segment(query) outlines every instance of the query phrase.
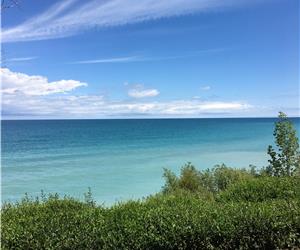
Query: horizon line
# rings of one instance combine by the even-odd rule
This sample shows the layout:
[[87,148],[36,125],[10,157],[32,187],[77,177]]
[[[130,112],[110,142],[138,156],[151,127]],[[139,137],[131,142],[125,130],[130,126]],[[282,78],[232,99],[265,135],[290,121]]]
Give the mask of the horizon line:
[[[47,118],[27,119],[2,119],[1,117],[1,121],[41,121],[60,120],[173,120],[177,120],[200,119],[269,119],[278,118],[278,116],[264,116],[258,117],[250,116],[244,117],[145,117],[137,118],[139,117],[131,118]],[[291,119],[300,118],[300,116],[290,116],[287,118]]]

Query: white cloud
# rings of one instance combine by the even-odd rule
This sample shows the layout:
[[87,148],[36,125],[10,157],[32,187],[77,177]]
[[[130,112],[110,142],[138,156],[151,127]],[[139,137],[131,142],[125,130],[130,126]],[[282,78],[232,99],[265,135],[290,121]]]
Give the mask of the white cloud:
[[16,62],[29,61],[37,59],[37,57],[19,57],[15,58],[10,58],[4,61],[11,62]]
[[167,17],[184,15],[199,12],[211,11],[216,9],[225,8],[242,5],[255,2],[264,2],[261,0],[175,0],[170,1],[148,0],[139,1],[131,0],[119,0],[103,1],[97,0],[89,1],[67,0],[65,1],[60,1],[56,4],[44,12],[14,27],[6,28],[2,29],[2,42],[9,42],[38,40],[56,38],[70,36],[76,34],[85,30],[98,27],[102,28],[129,24],[158,19]]
[[154,89],[144,89],[143,85],[126,85],[130,88],[128,94],[135,98],[130,100],[121,100],[117,101],[107,99],[103,96],[99,95],[75,95],[70,92],[76,88],[82,86],[87,86],[87,84],[76,80],[61,80],[50,82],[44,76],[31,76],[21,73],[13,72],[8,69],[1,69],[2,91],[2,113],[5,118],[18,117],[16,118],[33,117],[60,118],[88,118],[150,116],[148,117],[194,117],[203,116],[207,114],[227,114],[229,115],[246,112],[253,107],[245,102],[231,101],[233,102],[221,102],[203,101],[199,99],[163,101],[141,101],[142,97],[154,96],[159,94],[158,90]]
[[128,94],[130,97],[137,98],[154,97],[158,95],[159,95],[159,91],[156,89],[144,89],[143,85],[137,85],[133,88],[128,90]]
[[202,102],[198,100],[178,100],[166,102],[113,101],[107,100],[102,96],[91,96],[87,95],[73,96],[55,96],[43,98],[39,96],[18,96],[6,95],[3,99],[3,114],[15,114],[23,116],[33,116],[37,117],[41,116],[54,117],[61,117],[65,118],[69,117],[74,118],[78,117],[82,118],[109,117],[127,117],[138,116],[167,117],[179,117],[184,116],[188,117],[201,116],[207,114],[234,114],[238,112],[244,112],[252,108],[252,106],[248,104],[240,102]]
[[207,86],[202,86],[200,89],[204,91],[208,91],[212,88],[210,86],[206,85]]
[[26,74],[15,72],[13,72],[6,68],[1,68],[1,78],[2,88],[1,90],[2,94],[22,94],[32,96],[40,96],[58,93],[63,93],[68,92],[76,88],[83,86],[87,86],[86,83],[74,80],[61,80],[57,81],[49,82],[47,78],[42,76],[36,75],[30,76]]
[[156,61],[171,60],[189,58],[202,56],[203,54],[212,53],[222,52],[226,50],[225,48],[216,48],[212,49],[207,49],[191,51],[184,53],[175,55],[155,56],[150,57],[144,56],[134,56],[120,57],[104,58],[96,59],[84,60],[72,62],[69,64],[89,64],[110,63],[114,63],[141,62]]
[[110,58],[100,59],[86,60],[73,62],[72,64],[89,64],[106,63],[115,63],[130,62],[139,60],[139,58],[135,56],[130,56],[132,57],[126,57]]

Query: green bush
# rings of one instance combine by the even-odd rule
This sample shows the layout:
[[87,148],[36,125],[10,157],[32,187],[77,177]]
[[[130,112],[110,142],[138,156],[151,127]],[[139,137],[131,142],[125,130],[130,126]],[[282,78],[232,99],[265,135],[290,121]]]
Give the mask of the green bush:
[[17,204],[8,204],[3,207],[1,212],[2,218],[1,228],[2,232],[2,249],[247,249],[251,248],[266,249],[287,248],[300,245],[300,199],[291,200],[271,200],[258,203],[252,202],[215,202],[200,200],[193,195],[187,193],[186,195],[157,195],[142,201],[131,201],[117,204],[109,208],[99,207],[67,198],[61,199],[57,197],[41,201],[31,201],[27,200]]
[[235,183],[254,178],[255,174],[250,171],[243,169],[236,169],[225,166],[224,164],[220,165],[216,165],[212,170],[208,169],[203,171],[198,171],[190,162],[181,168],[180,176],[178,177],[170,170],[166,169],[163,176],[165,179],[165,184],[162,189],[163,193],[169,193],[173,192],[177,190],[184,190],[189,191],[193,193],[203,194],[204,196],[208,196],[208,192],[215,193],[224,190],[231,185]]
[[259,202],[271,199],[289,199],[300,198],[300,177],[280,177],[282,178],[274,177],[261,177],[259,178],[255,178],[236,183],[231,186],[226,190],[220,193],[217,200],[228,201],[244,201]]
[[254,175],[251,170],[247,171],[246,169],[238,169],[227,167],[227,166],[223,164],[221,165],[217,165],[211,170],[206,170],[201,172],[201,179],[204,186],[205,187],[210,191],[214,193],[227,189],[230,185],[246,180],[250,179],[254,177]]
[[163,187],[163,193],[169,193],[180,190],[194,192],[192,193],[203,192],[205,189],[201,180],[201,172],[199,172],[190,162],[183,167],[181,168],[181,172],[179,177],[178,177],[171,171],[167,169],[164,170],[164,173],[163,178],[164,176],[166,182],[164,186]]
[[[93,207],[85,203],[69,198],[60,199],[57,195],[48,199],[42,199],[45,201],[31,201],[27,199],[18,204],[6,204],[2,209],[2,241],[2,249],[60,249],[64,248],[71,249],[73,245],[82,248],[92,241],[89,236],[93,227],[97,227],[97,222],[102,218],[98,215],[101,208]],[[93,220],[97,214],[97,221]]]

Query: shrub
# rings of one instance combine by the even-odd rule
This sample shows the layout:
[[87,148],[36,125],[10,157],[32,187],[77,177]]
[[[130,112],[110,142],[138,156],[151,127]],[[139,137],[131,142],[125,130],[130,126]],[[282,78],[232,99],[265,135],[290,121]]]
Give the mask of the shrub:
[[262,177],[260,178],[255,178],[234,184],[224,191],[219,194],[218,200],[227,201],[244,201],[259,202],[271,199],[289,199],[300,198],[300,177],[284,177],[280,178],[276,177]]
[[217,165],[211,170],[198,171],[190,162],[181,168],[180,176],[178,178],[171,170],[165,169],[164,172],[165,184],[162,189],[163,193],[168,193],[173,192],[179,189],[189,191],[193,193],[201,193],[207,196],[208,192],[215,193],[224,190],[231,185],[235,183],[249,179],[254,177],[253,170],[251,172],[244,169],[236,169],[228,167],[223,164],[221,165]]
[[[71,249],[74,245],[82,249],[90,247],[93,241],[90,236],[94,228],[98,228],[98,223],[102,218],[100,214],[101,208],[96,209],[88,204],[69,198],[60,199],[57,195],[56,197],[45,198],[41,201],[37,200],[35,201],[26,199],[19,203],[15,204],[5,204],[1,211],[2,217],[2,237],[1,241],[3,249]],[[97,220],[94,219],[97,215]]]
[[166,182],[164,187],[163,188],[163,192],[165,193],[169,193],[179,189],[185,190],[193,192],[198,192],[203,190],[203,186],[201,182],[201,175],[191,163],[187,163],[183,168],[182,166],[180,175],[179,179],[174,173],[167,169],[163,170],[165,171],[163,177],[165,178]]
[[7,204],[2,210],[2,249],[246,249],[251,248],[266,249],[287,248],[300,245],[300,200],[270,200],[259,203],[251,202],[212,202],[200,200],[189,194],[178,196],[161,194],[142,201],[131,201],[117,204],[109,208],[93,206],[67,198],[41,201],[29,201],[16,204]]
[[237,183],[254,177],[251,172],[246,170],[247,169],[238,169],[227,167],[226,165],[222,164],[223,165],[218,165],[214,167],[210,173],[211,176],[204,174],[207,172],[209,173],[209,169],[202,173],[202,182],[206,184],[206,179],[211,180],[211,182],[209,185],[205,185],[208,190],[215,193],[224,190],[234,183]]

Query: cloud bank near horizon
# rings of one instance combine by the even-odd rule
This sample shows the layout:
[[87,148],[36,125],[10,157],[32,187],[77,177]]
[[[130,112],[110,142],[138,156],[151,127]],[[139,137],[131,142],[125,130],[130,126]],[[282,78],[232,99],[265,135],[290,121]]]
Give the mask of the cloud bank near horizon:
[[185,100],[159,101],[157,100],[145,101],[144,98],[149,97],[155,98],[160,92],[156,89],[148,89],[141,85],[135,85],[130,87],[127,93],[132,99],[116,100],[111,100],[102,95],[76,95],[71,92],[80,87],[88,87],[87,83],[75,80],[61,80],[49,82],[47,78],[43,76],[31,76],[23,73],[16,72],[1,68],[2,90],[2,114],[6,117],[14,116],[19,117],[67,117],[76,118],[131,117],[135,116],[140,117],[164,117],[199,116],[207,114],[234,114],[237,112],[244,112],[254,107],[246,102],[232,101],[204,101],[191,99]]
[[195,13],[212,11],[229,8],[236,7],[263,1],[261,0],[176,0],[168,1],[146,0],[141,1],[127,0],[118,0],[104,1],[94,0],[81,3],[77,0],[66,0],[57,3],[45,11],[16,26],[2,29],[2,42],[10,42],[29,41],[51,39],[71,36],[82,32],[91,29],[110,27],[137,23],[170,17],[186,15]]

